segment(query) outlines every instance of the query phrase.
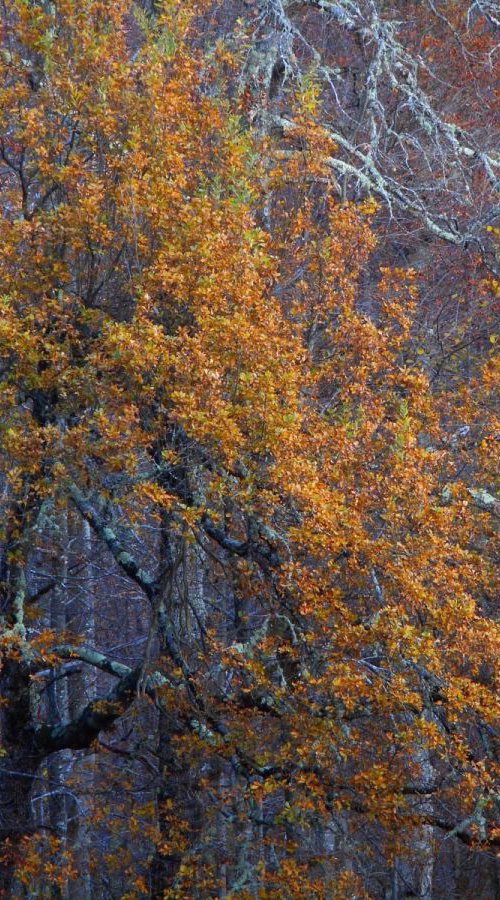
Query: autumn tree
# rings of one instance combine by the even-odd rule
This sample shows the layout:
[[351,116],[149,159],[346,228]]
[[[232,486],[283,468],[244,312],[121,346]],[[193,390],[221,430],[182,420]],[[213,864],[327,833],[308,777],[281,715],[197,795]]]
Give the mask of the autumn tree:
[[[6,896],[24,896],[33,884],[71,896],[144,896],[358,897],[387,895],[392,866],[394,890],[431,898],[440,845],[447,840],[491,855],[498,845],[498,631],[494,566],[498,556],[496,476],[498,359],[494,332],[466,381],[461,368],[436,388],[419,335],[418,274],[408,267],[384,266],[365,280],[380,245],[374,223],[381,210],[370,172],[362,197],[338,190],[346,149],[324,121],[322,73],[309,73],[287,87],[291,125],[272,119],[283,70],[272,68],[264,102],[258,60],[253,84],[241,53],[228,41],[205,41],[202,24],[218,14],[212,3],[170,1],[147,12],[123,0],[62,0],[53,4],[8,0],[2,11],[0,142],[2,193],[0,276],[2,544],[0,887]],[[117,826],[108,855],[100,848],[103,870],[85,885],[85,868],[111,813],[96,807],[86,855],[81,850],[86,806],[111,777],[129,827]],[[62,761],[72,765],[74,808],[53,799],[48,825],[35,810],[34,783],[53,797],[70,790]],[[154,802],[140,802],[128,788],[141,764],[150,770]],[[483,305],[494,305],[499,285],[491,272],[476,281]],[[139,642],[129,654],[117,651],[131,609]],[[449,224],[436,210],[432,230],[444,241]],[[112,776],[100,762],[111,754],[118,761]]]

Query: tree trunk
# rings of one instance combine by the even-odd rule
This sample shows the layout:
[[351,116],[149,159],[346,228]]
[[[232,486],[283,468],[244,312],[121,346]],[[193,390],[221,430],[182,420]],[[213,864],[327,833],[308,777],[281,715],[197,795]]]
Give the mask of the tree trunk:
[[[70,751],[61,751],[50,756],[47,762],[48,783],[46,792],[47,796],[48,815],[51,831],[59,838],[61,854],[66,849],[68,838],[68,820],[66,775],[71,759]],[[68,530],[67,512],[63,511],[60,523],[61,545],[54,559],[54,576],[56,584],[50,596],[50,627],[55,633],[64,634],[67,628]],[[55,668],[53,678],[47,689],[49,724],[59,725],[68,719],[68,679],[61,676],[60,668]],[[52,896],[56,898],[67,898],[67,885],[62,884],[51,889]]]
[[[203,809],[199,799],[198,773],[185,762],[172,744],[172,738],[179,729],[179,723],[170,715],[162,711],[159,715],[159,730],[158,751],[161,785],[158,795],[158,821],[164,852],[157,852],[152,866],[152,896],[160,898],[174,884],[184,857],[192,848],[204,823]],[[204,561],[199,550],[183,540],[178,548],[180,568],[177,580],[169,583],[160,601],[157,615],[158,637],[160,654],[166,660],[172,659],[172,646],[183,646],[188,652],[196,647],[206,615],[204,595]],[[174,568],[167,522],[161,552],[164,565]]]
[[27,668],[21,663],[7,659],[3,664],[0,679],[0,695],[4,703],[0,708],[1,750],[3,755],[0,761],[0,897],[10,897],[18,863],[22,858],[21,839],[32,832],[31,805],[31,792],[35,775],[41,761],[41,756],[34,743],[31,727],[31,685]]
[[184,858],[194,844],[203,824],[203,810],[197,797],[199,790],[197,775],[175,750],[171,740],[177,729],[176,724],[166,713],[161,713],[159,727],[159,754],[162,785],[158,795],[158,819],[161,837],[160,847],[156,853],[153,861],[151,874],[152,898],[164,898],[165,892],[173,887]]
[[[70,896],[78,900],[91,900],[93,889],[91,867],[92,813],[93,793],[95,778],[95,753],[89,753],[86,759],[82,777],[86,786],[86,790],[80,801],[80,808],[76,813],[74,841],[75,860],[79,875],[77,882],[70,889]],[[75,630],[83,635],[85,645],[93,649],[96,643],[95,608],[97,587],[92,559],[93,551],[92,533],[88,522],[78,520],[75,525],[76,534],[72,534],[72,538],[76,540],[79,552],[85,561],[83,576],[83,589],[76,591],[71,604],[72,621],[68,623],[68,627],[73,628],[73,620],[77,621]],[[70,679],[68,700],[70,717],[74,719],[81,713],[82,701],[94,699],[97,692],[97,672],[92,666],[86,666],[81,672]]]

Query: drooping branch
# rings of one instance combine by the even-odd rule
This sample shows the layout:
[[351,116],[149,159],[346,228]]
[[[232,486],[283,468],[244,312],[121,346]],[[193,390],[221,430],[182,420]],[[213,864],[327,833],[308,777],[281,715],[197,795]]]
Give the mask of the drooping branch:
[[91,701],[76,718],[67,723],[57,726],[43,725],[35,728],[35,742],[42,756],[64,749],[80,750],[89,748],[96,739],[101,731],[108,728],[125,713],[135,698],[137,687],[141,673],[141,669],[137,668],[130,671],[120,679],[110,692],[104,697]]
[[52,651],[57,656],[62,659],[77,659],[101,670],[102,671],[119,678],[128,677],[132,671],[130,667],[116,661],[112,660],[104,654],[88,648],[65,644],[54,647]]

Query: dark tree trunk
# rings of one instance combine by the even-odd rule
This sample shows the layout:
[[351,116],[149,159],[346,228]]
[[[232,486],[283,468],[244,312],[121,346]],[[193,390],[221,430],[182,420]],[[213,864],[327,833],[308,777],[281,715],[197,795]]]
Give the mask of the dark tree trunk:
[[1,748],[2,754],[0,761],[0,896],[10,896],[21,847],[21,840],[32,831],[30,798],[34,778],[42,757],[35,744],[31,718],[30,679],[26,666],[16,661],[7,660],[3,664],[0,680],[0,693],[3,703],[0,709]]
[[[172,888],[185,855],[192,848],[200,829],[203,818],[203,811],[198,799],[199,789],[197,773],[191,769],[175,750],[172,743],[172,737],[178,730],[178,726],[170,716],[161,712],[159,724],[159,742],[158,747],[162,784],[158,794],[158,821],[160,833],[160,847],[153,858],[151,873],[152,898],[163,898],[167,890]],[[184,848],[179,841],[179,822],[183,831]],[[172,841],[173,847],[169,849]]]

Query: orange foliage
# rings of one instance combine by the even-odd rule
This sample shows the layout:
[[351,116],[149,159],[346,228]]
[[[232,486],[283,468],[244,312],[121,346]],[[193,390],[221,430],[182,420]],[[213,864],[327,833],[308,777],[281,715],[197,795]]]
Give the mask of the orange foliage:
[[[28,520],[34,523],[43,499],[69,502],[71,483],[115,501],[133,522],[141,522],[145,506],[170,517],[174,533],[219,547],[203,530],[206,517],[238,541],[254,541],[253,552],[235,554],[231,583],[264,628],[251,645],[231,645],[214,628],[205,652],[193,653],[192,674],[207,730],[225,724],[210,740],[187,733],[185,753],[229,760],[238,752],[254,776],[240,791],[249,807],[276,798],[276,871],[262,874],[262,897],[285,896],[281,884],[297,883],[288,896],[364,896],[353,872],[335,870],[334,861],[301,861],[282,839],[288,827],[302,834],[333,817],[362,815],[398,836],[399,850],[430,814],[416,790],[424,784],[451,809],[450,829],[481,807],[486,822],[493,818],[499,766],[481,741],[498,726],[500,626],[482,602],[491,592],[496,536],[492,514],[470,489],[493,491],[499,426],[495,402],[500,368],[495,340],[482,369],[460,397],[434,394],[412,336],[418,294],[415,272],[385,269],[367,287],[362,278],[376,243],[373,203],[340,204],[323,158],[335,152],[317,121],[313,91],[296,96],[298,129],[290,139],[254,143],[236,103],[220,92],[220,61],[193,51],[188,40],[201,4],[171,0],[154,26],[135,22],[126,0],[63,0],[56,14],[18,0],[9,0],[0,68],[0,125],[4,172],[0,249],[1,318],[0,465]],[[176,828],[158,849],[183,854],[182,890],[212,891],[189,854],[184,829]],[[450,429],[450,412],[460,402],[460,420],[476,434],[463,469]],[[182,464],[197,490],[178,492],[169,473]],[[232,672],[231,698],[219,689],[220,665]],[[26,58],[40,79],[35,91],[28,82]],[[271,226],[259,224],[259,209],[270,206]],[[165,669],[180,682],[186,674],[177,663]],[[175,695],[182,711],[192,687]],[[129,44],[132,25],[139,32],[133,51]],[[19,874],[33,870],[29,853]]]

